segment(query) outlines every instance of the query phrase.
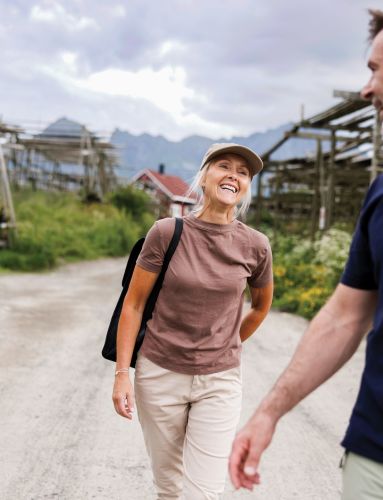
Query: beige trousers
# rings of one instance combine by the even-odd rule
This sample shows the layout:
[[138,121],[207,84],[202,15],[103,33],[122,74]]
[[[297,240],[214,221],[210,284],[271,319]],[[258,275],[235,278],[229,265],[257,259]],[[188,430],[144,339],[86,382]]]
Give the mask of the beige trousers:
[[228,457],[240,414],[242,393],[241,372],[240,367],[208,375],[189,375],[176,373],[165,369],[155,364],[140,354],[137,361],[135,376],[135,392],[138,415],[143,431],[147,450],[150,457],[158,499],[208,500],[219,499],[224,490],[228,464]]
[[383,463],[379,463],[351,452],[345,456],[343,467],[343,487],[342,500],[383,500]]

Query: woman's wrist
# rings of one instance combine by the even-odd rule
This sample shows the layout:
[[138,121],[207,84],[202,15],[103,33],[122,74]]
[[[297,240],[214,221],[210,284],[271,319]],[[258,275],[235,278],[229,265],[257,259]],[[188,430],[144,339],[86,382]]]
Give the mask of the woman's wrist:
[[115,372],[115,376],[122,374],[128,374],[129,376],[130,368],[117,368]]

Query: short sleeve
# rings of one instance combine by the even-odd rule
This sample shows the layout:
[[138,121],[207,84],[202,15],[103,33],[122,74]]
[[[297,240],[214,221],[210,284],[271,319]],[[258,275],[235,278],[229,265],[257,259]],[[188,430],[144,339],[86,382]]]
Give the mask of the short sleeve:
[[375,276],[375,268],[371,252],[369,232],[372,231],[372,237],[375,230],[369,226],[374,217],[380,220],[380,215],[383,185],[383,176],[378,176],[369,188],[364,201],[356,228],[350,248],[347,262],[343,273],[340,280],[341,283],[354,288],[366,290],[374,290],[378,289],[377,280]]
[[248,279],[248,283],[251,287],[256,288],[262,288],[269,284],[273,280],[272,263],[272,253],[270,245],[268,239],[266,239],[266,243],[258,252],[258,256],[256,265],[254,270],[252,274]]
[[363,232],[362,227],[361,220],[359,220],[350,248],[348,259],[340,281],[343,284],[354,288],[366,290],[373,290],[378,288],[374,274],[374,267],[369,246],[368,236]]
[[158,222],[156,222],[148,232],[146,237],[141,251],[137,259],[136,264],[140,267],[150,272],[159,273],[162,268],[165,252],[163,246]]

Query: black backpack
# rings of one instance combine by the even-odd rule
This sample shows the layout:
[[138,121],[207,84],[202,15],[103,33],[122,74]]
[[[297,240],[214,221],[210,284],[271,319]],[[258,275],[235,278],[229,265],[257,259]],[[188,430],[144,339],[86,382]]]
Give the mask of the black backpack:
[[[144,310],[141,325],[137,337],[132,357],[130,366],[134,368],[135,366],[138,352],[143,342],[147,323],[151,318],[159,293],[161,289],[167,268],[179,242],[182,233],[183,225],[183,218],[176,218],[174,232],[165,255],[162,269],[152,290],[149,296]],[[106,359],[112,361],[116,361],[116,344],[118,325],[125,296],[128,290],[138,256],[140,254],[145,238],[140,238],[135,244],[130,253],[122,281],[123,288],[112,316],[107,333],[104,346],[102,350],[102,356]]]

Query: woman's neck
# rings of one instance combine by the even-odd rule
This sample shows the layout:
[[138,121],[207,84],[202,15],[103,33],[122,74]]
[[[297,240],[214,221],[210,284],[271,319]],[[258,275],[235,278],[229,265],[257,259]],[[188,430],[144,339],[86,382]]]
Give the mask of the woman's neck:
[[227,224],[231,223],[234,219],[234,208],[227,209],[227,208],[221,211],[216,209],[212,209],[211,207],[202,207],[202,209],[198,211],[195,215],[198,219],[208,222],[216,224]]

